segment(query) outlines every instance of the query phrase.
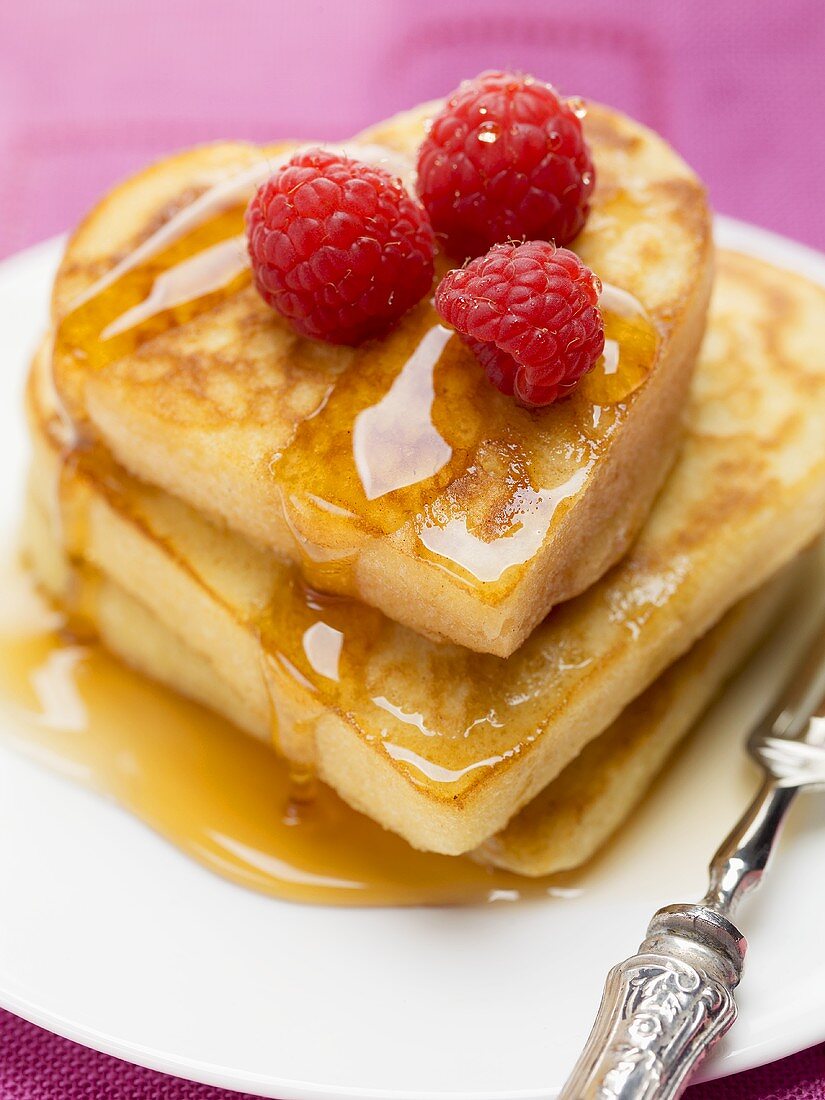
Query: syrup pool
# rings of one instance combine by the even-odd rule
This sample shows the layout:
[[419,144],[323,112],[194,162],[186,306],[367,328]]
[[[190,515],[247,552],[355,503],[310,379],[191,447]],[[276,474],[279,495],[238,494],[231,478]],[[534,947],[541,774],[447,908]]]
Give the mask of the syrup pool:
[[293,902],[346,906],[464,904],[570,893],[560,878],[532,881],[484,867],[470,860],[420,852],[343,803],[330,789],[319,783],[308,793],[306,776],[292,776],[267,745],[241,733],[223,719],[131,671],[94,642],[82,641],[66,632],[63,619],[36,596],[24,572],[7,568],[1,582],[5,597],[0,614],[0,704],[2,740],[45,765],[113,800],[206,868],[239,885]]

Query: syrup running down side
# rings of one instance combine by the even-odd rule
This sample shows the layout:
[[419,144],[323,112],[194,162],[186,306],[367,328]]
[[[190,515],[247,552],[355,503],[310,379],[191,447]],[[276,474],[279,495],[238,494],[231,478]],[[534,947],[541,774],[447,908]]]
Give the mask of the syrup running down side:
[[9,594],[0,617],[0,708],[5,714],[2,733],[20,751],[111,798],[205,867],[243,886],[291,901],[350,906],[445,904],[511,900],[526,896],[567,896],[571,891],[561,878],[531,882],[503,872],[493,872],[471,861],[415,851],[399,838],[348,807],[328,788],[318,783],[310,798],[268,747],[244,735],[217,716],[127,669],[95,643],[82,642],[65,631],[61,616],[51,611],[34,595],[24,574],[6,569],[2,589]]
[[606,336],[605,354],[569,400],[541,413],[523,410],[493,388],[460,340],[441,327],[430,302],[422,302],[385,338],[354,349],[339,349],[329,359],[300,339],[251,292],[243,235],[244,202],[225,183],[180,212],[85,294],[63,318],[56,332],[55,356],[64,371],[100,371],[145,349],[159,337],[167,340],[211,310],[216,327],[225,327],[223,312],[238,306],[248,330],[269,341],[270,360],[313,358],[309,414],[302,412],[267,458],[264,476],[270,476],[306,578],[318,588],[358,596],[354,563],[364,538],[397,535],[413,553],[493,601],[509,592],[585,484],[599,456],[625,419],[628,399],[642,385],[656,362],[660,339],[642,306],[624,291],[606,285],[602,299]]
[[[192,630],[177,606],[200,608],[204,599],[222,608],[218,632],[194,630],[194,639],[210,637],[206,655],[245,698],[254,728],[294,763],[311,768],[316,756],[318,724],[335,716],[371,747],[376,762],[387,761],[437,803],[454,804],[531,747],[546,718],[548,692],[573,693],[595,670],[592,645],[575,614],[558,608],[552,629],[535,632],[509,660],[430,642],[361,602],[308,588],[298,569],[210,522],[187,506],[125,475],[103,452],[75,452],[72,462],[42,467],[41,509],[45,515],[58,469],[60,507],[41,541],[61,548],[74,565],[75,582],[59,591],[75,617],[96,621],[93,607],[87,616],[88,561],[96,561],[109,570],[171,630],[187,640]],[[622,590],[604,612],[617,627],[634,635],[683,579],[681,558],[653,583]],[[178,603],[152,602],[152,591],[180,591]],[[184,563],[185,589],[172,589],[178,563]]]

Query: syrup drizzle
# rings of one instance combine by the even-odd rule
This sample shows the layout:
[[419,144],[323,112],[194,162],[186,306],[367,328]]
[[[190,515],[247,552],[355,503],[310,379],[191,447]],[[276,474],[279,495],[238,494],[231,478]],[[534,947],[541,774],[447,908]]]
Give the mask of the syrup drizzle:
[[[605,354],[567,402],[548,417],[518,409],[489,385],[467,349],[438,324],[431,303],[422,303],[387,338],[354,351],[342,371],[325,374],[319,365],[319,399],[314,413],[300,421],[289,444],[270,455],[267,466],[279,494],[284,522],[308,581],[319,588],[359,597],[355,566],[364,538],[392,535],[411,523],[416,538],[414,554],[473,588],[501,591],[514,583],[583,487],[612,423],[621,421],[624,402],[642,385],[656,360],[659,337],[641,305],[625,291],[606,285],[602,294],[606,341]],[[83,368],[100,369],[235,297],[251,282],[243,240],[244,203],[252,188],[295,150],[286,150],[268,162],[257,162],[235,177],[222,181],[179,212],[77,300],[57,328],[56,355]],[[580,458],[558,470],[544,468],[544,455],[561,441]],[[409,175],[382,147],[353,147],[357,155]],[[279,318],[266,313],[273,330],[286,328]]]
[[[342,369],[328,374],[314,413],[299,422],[289,445],[269,457],[269,473],[279,488],[283,514],[300,553],[302,578],[293,574],[286,584],[292,595],[257,615],[253,624],[263,644],[262,674],[270,704],[272,741],[292,762],[293,780],[303,795],[283,812],[291,822],[313,790],[314,718],[287,704],[296,684],[322,705],[362,690],[364,667],[375,660],[394,625],[365,604],[320,595],[309,586],[358,597],[353,566],[363,534],[388,535],[410,525],[421,557],[472,587],[516,582],[517,568],[529,561],[585,483],[599,453],[621,421],[625,402],[645,379],[656,360],[659,339],[643,308],[626,293],[607,287],[604,300],[606,354],[577,391],[547,418],[518,408],[489,385],[467,350],[438,323],[430,303],[420,303],[385,340],[351,352]],[[169,221],[76,302],[57,327],[55,353],[85,369],[100,370],[156,338],[233,299],[250,284],[242,240],[244,202],[240,202],[271,163],[213,188]],[[496,732],[508,717],[491,705],[499,675],[499,659],[474,656],[473,675],[456,678],[477,685],[446,732],[427,715],[428,701],[393,703],[391,685],[372,696],[384,751],[416,781],[459,792],[479,772],[522,750],[522,742],[485,754],[485,731]],[[108,492],[123,493],[116,471],[79,432],[64,455],[59,493],[66,544],[77,565],[84,561],[88,519],[69,516],[64,502],[75,497],[80,470]],[[560,471],[541,460],[561,435],[566,440]],[[525,690],[506,706],[530,705],[531,690]],[[576,660],[575,644],[558,659]],[[280,319],[267,313],[267,325],[284,327]],[[420,741],[436,736],[438,752]],[[71,610],[83,621],[82,599]],[[84,600],[94,586],[83,584]]]
[[[417,784],[429,785],[438,798],[458,797],[497,764],[529,747],[546,682],[559,675],[569,684],[588,667],[587,647],[572,631],[554,639],[549,647],[530,639],[508,667],[506,692],[502,691],[502,659],[449,646],[437,646],[390,621],[381,612],[360,601],[319,592],[308,585],[298,569],[259,551],[251,572],[260,578],[242,600],[234,600],[232,584],[220,599],[235,616],[240,629],[260,639],[261,714],[269,708],[270,738],[281,754],[303,770],[315,762],[317,720],[324,713],[359,715],[363,736]],[[179,558],[207,590],[224,592],[221,581],[210,580],[217,562],[247,563],[254,550],[241,537],[219,531],[188,509],[183,516],[157,514],[157,495],[126,475],[102,449],[92,447],[65,452],[60,463],[58,523],[52,537],[63,546],[81,575],[88,559],[107,554],[106,543],[91,547],[90,500],[111,499],[118,513],[175,558]],[[562,508],[566,501],[547,494],[537,500],[526,490],[515,498],[521,512],[510,513],[512,535],[494,545],[525,556],[523,540],[533,537],[528,507]],[[455,535],[456,545],[438,550],[461,563],[475,554],[474,569],[488,544],[480,539],[472,546],[473,534],[460,516],[452,523],[433,524],[432,531]],[[95,622],[95,613],[84,614],[82,605],[88,585],[71,585],[67,597],[73,616]],[[491,448],[484,460],[495,474],[497,456]],[[177,530],[181,525],[195,532],[179,544]],[[445,682],[463,685],[460,692],[446,692],[439,686]],[[592,461],[595,448],[581,453],[581,467]],[[509,453],[499,465],[519,472]],[[464,558],[458,535],[471,545]],[[490,555],[490,568],[501,568],[498,560]],[[395,670],[406,670],[399,681]]]
[[[60,587],[76,633],[94,634],[98,575],[86,565],[106,552],[113,531],[103,527],[103,543],[96,540],[89,502],[109,500],[126,529],[133,528],[171,558],[186,561],[191,580],[216,596],[239,630],[260,643],[247,651],[245,680],[228,677],[250,700],[258,693],[259,703],[250,704],[254,726],[303,774],[315,764],[318,722],[334,715],[351,716],[357,735],[374,747],[377,768],[383,753],[418,786],[427,786],[438,800],[451,801],[483,778],[483,773],[528,748],[541,717],[548,682],[560,681],[571,690],[592,664],[586,641],[573,629],[554,633],[549,642],[531,637],[505,668],[501,658],[428,642],[362,602],[309,589],[295,566],[285,564],[177,505],[168,515],[169,499],[157,513],[158,495],[125,475],[102,451],[74,452],[72,464],[62,466],[59,529],[45,532],[40,542],[61,544],[60,528],[73,565],[68,583]],[[239,592],[214,572],[229,562],[246,577]],[[642,592],[630,610],[634,616],[647,613]],[[128,546],[134,536],[114,534],[117,542]],[[189,530],[188,540],[178,541],[179,527]],[[260,680],[254,676],[256,658],[260,661]],[[167,620],[167,629],[178,630],[178,624]],[[447,690],[444,685],[461,685],[461,690]],[[153,613],[165,621],[161,606]]]
[[94,642],[82,642],[66,630],[62,618],[34,597],[24,575],[6,570],[1,583],[5,594],[0,622],[0,707],[6,714],[2,734],[15,748],[64,775],[111,798],[199,863],[228,880],[274,897],[307,903],[352,906],[464,904],[571,893],[563,887],[569,877],[530,881],[508,873],[490,870],[466,857],[455,858],[416,851],[399,838],[353,810],[307,771],[291,775],[268,746],[238,732],[224,720],[126,668]]

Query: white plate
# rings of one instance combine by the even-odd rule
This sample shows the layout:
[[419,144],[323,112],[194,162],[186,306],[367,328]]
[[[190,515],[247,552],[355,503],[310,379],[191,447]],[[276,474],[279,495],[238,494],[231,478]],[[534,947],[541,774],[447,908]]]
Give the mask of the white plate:
[[[587,1034],[608,966],[635,949],[655,908],[701,895],[706,861],[752,791],[756,779],[740,748],[742,733],[791,658],[793,630],[783,630],[740,678],[598,868],[599,873],[581,896],[464,909],[334,910],[279,903],[236,888],[202,870],[118,808],[4,749],[0,750],[0,1003],[15,1013],[82,1043],[158,1070],[281,1099],[334,1097],[429,1098],[529,1098],[555,1095]],[[766,884],[741,915],[752,946],[741,998],[741,1018],[704,1074],[716,1077],[776,1059],[825,1038],[825,953],[821,948],[825,885],[825,800],[810,796],[796,806],[783,850]],[[61,242],[49,242],[0,264],[0,324],[4,358],[0,376],[0,451],[6,488],[0,502],[0,528],[11,541],[26,453],[20,397],[26,362],[41,326]],[[718,240],[825,281],[825,257],[760,230],[722,219]]]

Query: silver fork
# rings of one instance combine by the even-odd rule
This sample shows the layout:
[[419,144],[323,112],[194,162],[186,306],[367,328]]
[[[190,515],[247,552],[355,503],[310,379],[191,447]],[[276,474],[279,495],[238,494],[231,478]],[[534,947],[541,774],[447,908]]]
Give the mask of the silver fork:
[[681,1094],[694,1070],[737,1018],[734,990],[740,981],[747,940],[731,920],[742,898],[760,883],[782,823],[798,791],[825,786],[825,632],[823,628],[773,709],[754,729],[747,742],[748,751],[763,769],[764,779],[754,799],[710,862],[708,891],[699,904],[677,904],[660,909],[653,917],[638,954],[615,966],[608,975],[599,1012],[586,1045],[561,1095],[561,1100],[668,1100]]

